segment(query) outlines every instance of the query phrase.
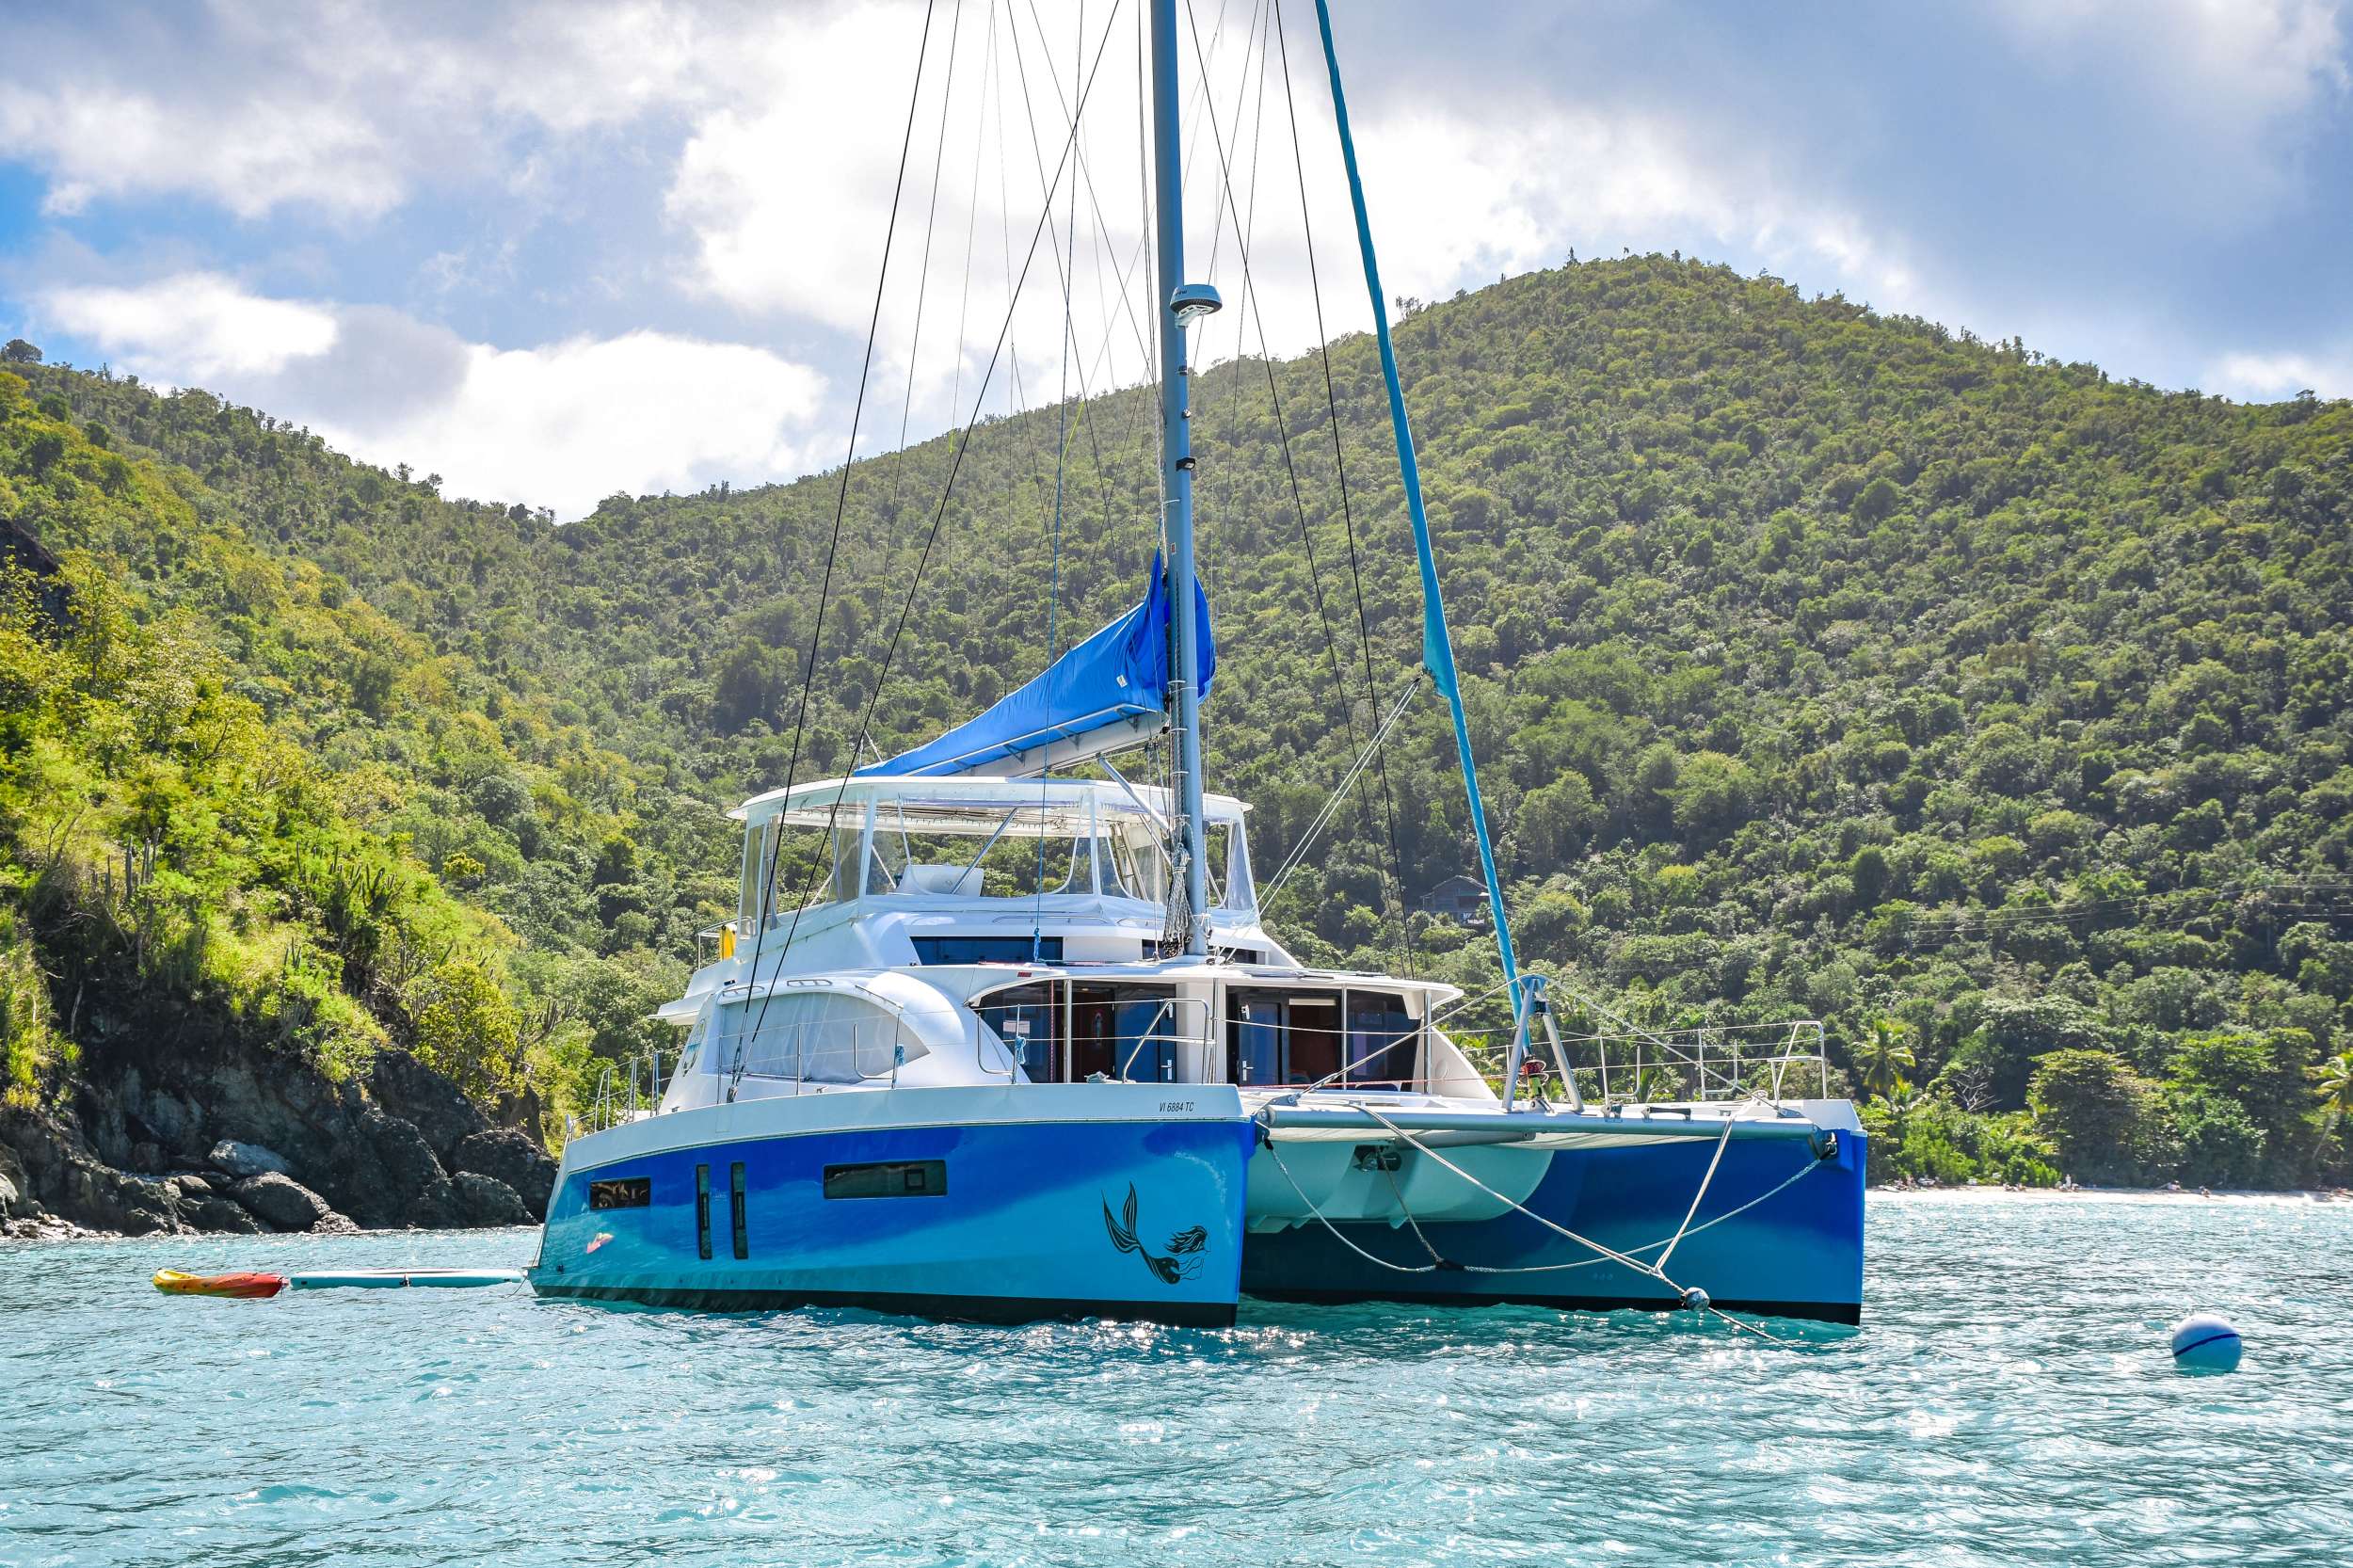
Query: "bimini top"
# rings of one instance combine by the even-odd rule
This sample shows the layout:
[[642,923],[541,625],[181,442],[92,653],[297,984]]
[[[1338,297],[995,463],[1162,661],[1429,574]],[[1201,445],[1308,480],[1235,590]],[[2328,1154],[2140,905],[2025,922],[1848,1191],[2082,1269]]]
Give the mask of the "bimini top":
[[[1166,832],[1171,808],[1170,791],[1157,787],[1079,779],[1017,779],[978,776],[857,776],[809,782],[755,796],[728,814],[755,826],[778,819],[794,827],[856,827],[872,805],[879,825],[896,832],[1021,838],[1064,838],[1103,831],[1115,821],[1146,822]],[[1204,795],[1206,824],[1240,824],[1249,807],[1231,796]]]

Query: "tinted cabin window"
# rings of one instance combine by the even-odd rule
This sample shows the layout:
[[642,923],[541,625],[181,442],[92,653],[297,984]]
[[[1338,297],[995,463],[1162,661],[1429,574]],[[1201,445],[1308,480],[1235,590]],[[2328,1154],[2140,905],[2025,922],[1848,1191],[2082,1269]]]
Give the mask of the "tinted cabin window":
[[930,965],[993,963],[1061,963],[1064,957],[1064,939],[1060,936],[1044,936],[1034,939],[1025,936],[915,936],[912,940],[920,964]]
[[946,1166],[943,1160],[917,1160],[827,1165],[824,1172],[824,1196],[828,1199],[850,1199],[941,1196],[947,1193]]
[[1227,1062],[1229,1081],[1252,1087],[1314,1083],[1337,1077],[1342,1060],[1341,1000],[1336,994],[1271,990],[1232,994],[1227,1019]]
[[1096,1072],[1112,1079],[1154,1082],[1172,1081],[1176,1079],[1176,1042],[1181,1031],[1170,990],[1161,987],[1078,984],[1071,989],[1071,1080],[1081,1082]]
[[1312,1083],[1337,1077],[1341,1066],[1341,1010],[1338,997],[1296,995],[1289,1002],[1289,1055],[1286,1082],[1296,1084]]
[[1358,1085],[1394,1087],[1414,1078],[1418,1032],[1414,1019],[1406,1013],[1402,998],[1389,994],[1352,991],[1347,996],[1348,1082]]
[[1048,1082],[1054,1077],[1055,1049],[1059,1040],[1060,1011],[1055,989],[1044,984],[1014,987],[991,994],[977,1009],[984,1021],[1000,1035],[1032,1082]]
[[650,1179],[644,1177],[594,1180],[589,1185],[589,1208],[593,1210],[600,1210],[648,1207],[650,1203]]
[[1281,1083],[1282,1003],[1278,996],[1236,996],[1230,1007],[1228,1032],[1228,1081],[1244,1086],[1260,1086]]

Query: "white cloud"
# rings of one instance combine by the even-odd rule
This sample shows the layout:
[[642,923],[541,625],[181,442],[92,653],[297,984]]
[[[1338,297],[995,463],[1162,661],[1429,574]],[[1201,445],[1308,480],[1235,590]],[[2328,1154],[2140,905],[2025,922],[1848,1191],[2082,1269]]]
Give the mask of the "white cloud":
[[821,374],[761,348],[644,330],[509,350],[473,343],[377,307],[339,308],[258,296],[214,274],[181,274],[140,286],[55,289],[39,301],[47,320],[70,329],[145,376],[171,384],[202,383],[225,396],[305,419],[334,446],[368,461],[442,473],[449,494],[552,505],[564,518],[582,516],[610,492],[697,488],[722,478],[749,483],[793,475],[812,460],[794,434],[819,414],[826,384]]
[[[1046,48],[1028,11],[968,8],[959,23],[943,7],[935,18],[877,335],[876,385],[904,394],[912,358],[919,430],[965,418],[1018,288],[1008,348],[990,379],[992,408],[1016,394],[1030,407],[1051,399],[1061,375],[1063,262],[1077,186],[1074,333],[1083,363],[1070,370],[1072,390],[1134,381],[1144,368],[1131,312],[1151,328],[1140,287],[1133,41],[1105,8],[1091,9],[1087,52],[1103,59],[1087,97],[1080,149],[1093,179],[1080,181],[1075,162],[1060,175],[1052,222],[1033,248],[1046,185],[1054,182],[1067,135],[1064,104],[1075,97],[1071,35]],[[665,199],[665,212],[692,249],[693,266],[683,280],[694,292],[746,315],[815,321],[862,344],[868,329],[896,181],[923,12],[907,4],[856,7],[750,41],[732,66],[738,100],[706,106],[693,123]],[[868,434],[895,437],[896,418],[870,416]]]
[[2347,85],[2341,0],[2179,0],[2166,5],[2144,0],[2000,0],[1993,13],[2032,57],[2070,69],[2089,65],[2110,71],[2145,69],[2178,88],[2195,88],[2182,105],[2195,114],[2210,106],[2239,112],[2300,108],[2328,87]]
[[293,360],[323,355],[336,344],[338,324],[330,310],[310,303],[263,298],[246,293],[229,279],[211,273],[187,273],[139,288],[103,286],[64,287],[48,292],[40,301],[48,318],[65,329],[105,346],[141,374],[181,380],[276,373]]
[[1391,291],[1475,286],[1503,273],[1560,264],[1571,244],[1606,235],[1633,249],[1736,245],[1900,310],[1922,303],[1915,277],[1901,259],[1902,239],[1835,200],[1787,182],[1757,149],[1710,137],[1660,117],[1630,112],[1567,114],[1530,103],[1496,123],[1430,104],[1390,118],[1364,137],[1369,199]]
[[2299,194],[2303,174],[2296,149],[2312,128],[2312,110],[2353,85],[2341,0],[2001,0],[1992,14],[2012,41],[2023,66],[2063,84],[2070,93],[2090,93],[2107,100],[2095,148],[2113,177],[2161,179],[2154,195],[2173,205],[2185,222],[2227,222],[2267,211]]
[[2223,356],[2209,371],[2214,390],[2249,401],[2277,400],[2309,390],[2325,398],[2353,397],[2353,350],[2319,357],[2295,352],[2264,353],[2235,352]]
[[297,204],[344,219],[376,217],[403,202],[421,183],[475,178],[498,182],[531,156],[511,145],[522,134],[567,136],[621,123],[692,97],[721,43],[694,9],[627,0],[567,0],[427,14],[344,3],[304,14],[296,25],[279,7],[219,0],[123,19],[96,39],[72,10],[9,20],[11,71],[0,83],[0,146],[47,173],[46,211],[70,216],[96,200],[190,193],[248,219]]
[[[91,21],[70,7],[10,17],[11,71],[0,77],[0,155],[43,176],[49,210],[189,195],[248,218],[275,254],[171,248],[145,268],[246,264],[304,295],[335,294],[337,242],[297,226],[382,219],[423,192],[482,191],[433,207],[429,237],[383,220],[384,255],[430,258],[383,296],[494,320],[511,306],[563,340],[502,371],[485,348],[392,312],[244,296],[212,271],[190,275],[265,310],[81,285],[42,296],[50,320],[166,377],[243,377],[315,424],[462,445],[469,427],[430,424],[475,385],[577,358],[639,319],[679,328],[639,337],[647,369],[775,334],[769,367],[812,357],[832,371],[835,395],[815,412],[838,432],[867,327],[923,8],[909,0],[821,0],[760,7],[645,0],[509,0],[398,10],[331,0],[296,28],[261,0],[213,0]],[[2284,226],[2342,214],[2342,154],[2319,144],[2347,93],[2345,0],[2009,0],[1856,29],[1817,24],[1786,51],[1755,46],[1794,28],[1622,0],[1561,10],[1532,2],[1463,14],[1352,7],[1341,31],[1387,294],[1436,296],[1579,253],[1680,248],[1780,272],[1798,282],[2174,380],[2202,373],[2246,390],[2300,377],[2289,356],[2217,358],[2223,346],[2279,340],[2222,324],[2177,332],[2191,263],[2167,260],[2175,237],[2204,246],[2207,276]],[[917,436],[967,415],[1039,213],[1040,171],[1059,155],[1079,7],[937,7],[859,451],[891,441],[910,378]],[[1119,12],[1087,112],[1073,309],[1090,386],[1130,384],[1146,373],[1129,312],[1149,316],[1141,275],[1112,283],[1141,246],[1135,11]],[[1280,82],[1260,98],[1261,11],[1200,8],[1211,104],[1253,225],[1254,277],[1274,352],[1307,348],[1315,330]],[[1329,331],[1369,326],[1311,15],[1292,10],[1290,44]],[[1255,350],[1202,95],[1189,85],[1188,271],[1219,283],[1229,309],[1203,330],[1198,359]],[[1061,287],[1050,246],[1032,263],[990,406],[1049,401],[1060,379]],[[712,453],[774,455],[763,428]],[[570,224],[560,258],[534,229],[544,219]],[[810,461],[839,460],[840,436],[811,437]],[[2344,357],[2305,358],[2321,385]],[[1194,77],[1191,25],[1179,24],[1187,83]],[[456,473],[420,446],[408,460]]]
[[331,443],[381,463],[403,461],[444,474],[447,493],[547,504],[567,520],[586,514],[606,494],[698,488],[722,477],[753,483],[791,475],[808,465],[803,449],[787,434],[817,412],[824,378],[762,349],[641,331],[608,339],[574,339],[537,348],[512,351],[470,344],[461,380],[451,398],[369,427],[320,426]]

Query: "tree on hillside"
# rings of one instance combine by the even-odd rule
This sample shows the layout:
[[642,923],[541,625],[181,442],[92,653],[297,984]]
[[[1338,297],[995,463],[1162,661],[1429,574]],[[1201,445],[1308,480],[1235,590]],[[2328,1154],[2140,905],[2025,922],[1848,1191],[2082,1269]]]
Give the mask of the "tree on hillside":
[[2345,1050],[2311,1069],[2315,1096],[2321,1104],[2327,1134],[2338,1142],[2340,1160],[2344,1153],[2345,1128],[2348,1119],[2353,1119],[2353,1050]]
[[1854,1052],[1857,1070],[1867,1094],[1884,1098],[1891,1096],[1896,1084],[1916,1066],[1915,1053],[1903,1040],[1910,1028],[1900,1019],[1882,1015],[1870,1020],[1868,1032]]
[[713,686],[713,715],[726,730],[740,730],[756,719],[770,715],[777,692],[773,664],[766,649],[749,638],[738,642],[721,661]]
[[2028,1103],[2038,1126],[2054,1140],[2066,1172],[2097,1182],[2130,1182],[2141,1175],[2141,1158],[2150,1128],[2153,1086],[2113,1053],[2096,1049],[2066,1048],[2049,1052],[2038,1061],[2028,1091]]
[[[1661,1028],[1816,1018],[1849,1048],[1896,1013],[1916,1063],[1879,1076],[1921,1083],[1933,1109],[1908,1121],[1911,1169],[1993,1176],[2046,1161],[2024,1107],[2038,1060],[2058,1051],[2111,1052],[2147,1089],[2135,1171],[2226,1166],[2260,1135],[2267,1172],[2311,1171],[2321,1126],[2303,1064],[2353,1043],[2353,401],[2241,404],[2166,392],[1755,279],[1653,255],[1532,273],[1427,310],[1399,340],[1500,864],[1526,962],[1586,973],[1621,1011]],[[1,550],[84,552],[165,616],[186,614],[221,651],[220,680],[316,762],[318,790],[430,865],[479,863],[463,896],[520,936],[534,966],[512,1000],[529,1016],[561,994],[604,1053],[636,1020],[611,970],[648,953],[677,964],[730,903],[737,840],[720,811],[781,781],[841,479],[608,501],[560,530],[367,472],[305,431],[210,398],[27,362],[0,371]],[[1223,657],[1205,739],[1210,786],[1256,803],[1252,849],[1277,864],[1364,742],[1421,637],[1409,544],[1396,520],[1379,366],[1361,334],[1329,345],[1337,422],[1367,488],[1346,511],[1322,459],[1323,357],[1206,368],[1194,403],[1205,471],[1202,563]],[[811,696],[818,716],[862,712],[903,603],[909,605],[870,738],[881,755],[929,740],[1046,663],[1047,644],[1126,610],[1150,558],[1160,465],[1150,387],[1108,392],[1069,427],[1084,520],[1053,547],[1037,477],[1054,468],[1057,409],[998,417],[853,473]],[[1428,704],[1401,720],[1329,827],[1273,929],[1319,966],[1417,968],[1480,999],[1496,984],[1491,945],[1428,924],[1401,961],[1384,889],[1415,899],[1466,867],[1469,840],[1449,725]],[[330,921],[353,998],[415,961],[367,910],[354,936]],[[48,799],[45,740],[26,750],[0,677],[0,795]],[[906,599],[927,525],[918,495],[943,495],[962,465],[919,592]],[[802,769],[847,765],[845,722],[812,726]],[[628,876],[598,865],[613,835],[637,846]],[[97,756],[117,731],[93,724],[71,731]],[[1466,1029],[1505,1027],[1474,999]]]
[[8,341],[4,346],[0,346],[0,360],[11,363],[29,364],[40,363],[43,357],[40,348],[22,338],[16,338]]

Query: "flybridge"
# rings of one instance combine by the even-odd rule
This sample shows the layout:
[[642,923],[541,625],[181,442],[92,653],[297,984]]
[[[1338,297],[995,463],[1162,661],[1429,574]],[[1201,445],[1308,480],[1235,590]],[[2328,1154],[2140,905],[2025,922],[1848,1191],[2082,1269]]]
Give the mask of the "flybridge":
[[[1171,792],[1165,789],[1094,780],[962,776],[856,777],[813,782],[753,797],[730,814],[746,824],[738,936],[784,918],[770,887],[790,829],[815,829],[833,838],[816,853],[831,866],[817,890],[821,902],[836,904],[891,895],[948,898],[1110,898],[1140,901],[1157,909],[1168,896],[1173,870],[1167,855]],[[1241,801],[1207,794],[1202,807],[1212,907],[1228,913],[1256,908]]]

